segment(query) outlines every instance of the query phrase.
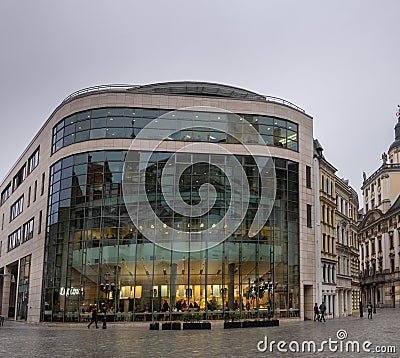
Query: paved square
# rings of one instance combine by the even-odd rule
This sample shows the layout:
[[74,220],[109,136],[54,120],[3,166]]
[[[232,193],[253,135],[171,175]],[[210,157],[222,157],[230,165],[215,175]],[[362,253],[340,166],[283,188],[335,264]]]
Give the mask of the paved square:
[[324,352],[319,356],[330,357],[340,356],[351,357],[395,357],[399,356],[398,333],[400,329],[400,309],[380,309],[372,320],[356,316],[332,320],[322,323],[312,321],[300,322],[282,322],[280,327],[262,328],[251,328],[224,330],[222,322],[213,322],[212,331],[150,331],[148,324],[108,324],[107,330],[93,328],[88,331],[86,323],[68,324],[55,324],[50,327],[44,324],[34,325],[19,322],[7,321],[0,329],[0,357],[143,357],[199,357],[214,356],[219,357],[280,356],[307,357],[316,355],[308,353],[279,353],[275,343],[273,352],[260,352],[256,345],[267,336],[268,342],[284,340],[288,343],[295,339],[300,345],[304,341],[315,340],[318,349],[321,342],[330,338],[339,342],[337,335],[338,330],[346,330],[347,337],[343,342],[356,340],[361,344],[367,340],[373,342],[369,348],[373,350],[377,346],[396,346],[396,354],[359,353],[331,352],[326,344]]

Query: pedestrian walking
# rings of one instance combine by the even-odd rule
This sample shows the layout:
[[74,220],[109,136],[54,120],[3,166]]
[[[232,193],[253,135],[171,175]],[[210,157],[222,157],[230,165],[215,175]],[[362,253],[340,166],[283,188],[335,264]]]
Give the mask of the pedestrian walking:
[[98,326],[98,319],[97,310],[95,306],[92,310],[91,320],[88,326],[88,330],[94,321],[95,323],[96,329],[100,328]]
[[372,321],[372,305],[370,301],[367,306],[368,314],[368,319],[371,319]]
[[325,323],[326,322],[325,319],[326,306],[323,300],[320,306],[319,305],[320,315],[319,322],[322,322],[322,319]]
[[315,303],[314,308],[314,321],[319,321],[320,316],[319,309],[317,303]]

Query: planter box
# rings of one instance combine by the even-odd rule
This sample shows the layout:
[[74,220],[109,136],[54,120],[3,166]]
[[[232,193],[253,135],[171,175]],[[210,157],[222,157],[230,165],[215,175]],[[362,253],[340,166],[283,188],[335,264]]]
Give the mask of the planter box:
[[254,324],[253,327],[264,327],[268,326],[266,324],[267,321],[256,320],[252,323]]
[[265,327],[279,326],[279,320],[271,320],[267,321],[263,321],[265,322]]
[[235,322],[224,322],[224,329],[241,328],[242,326],[241,322],[237,322],[233,321]]
[[183,325],[183,330],[193,330],[202,329],[206,329],[210,330],[211,328],[211,322],[184,322]]
[[202,329],[201,328],[201,323],[199,322],[184,322],[183,325],[183,330]]
[[254,325],[255,321],[243,321],[242,324],[242,328],[245,328],[254,327]]
[[157,322],[155,323],[150,323],[150,330],[159,330],[159,323]]
[[204,329],[211,330],[211,322],[202,322],[201,325],[201,329]]
[[171,330],[171,322],[165,322],[163,323],[162,324],[162,330]]
[[253,321],[244,321],[242,322],[242,326],[243,328],[258,327],[266,327],[267,325],[266,326],[267,321],[259,320],[255,320]]
[[180,330],[181,328],[181,323],[179,322],[165,322],[163,323],[162,324],[162,330]]
[[172,322],[171,325],[171,329],[174,330],[181,330],[181,323],[179,322]]
[[[252,321],[245,321],[241,322],[241,328],[261,327],[266,327],[279,326],[279,320],[256,320]],[[225,322],[224,327],[225,328],[240,328],[238,325],[240,322]]]

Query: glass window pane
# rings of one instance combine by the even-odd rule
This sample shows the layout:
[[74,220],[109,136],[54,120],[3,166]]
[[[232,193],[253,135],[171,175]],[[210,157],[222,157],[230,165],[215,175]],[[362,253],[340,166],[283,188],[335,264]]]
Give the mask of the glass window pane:
[[93,118],[91,121],[91,128],[105,128],[107,123],[107,122],[106,118],[102,117],[103,118]]
[[64,119],[65,125],[65,126],[69,126],[67,125],[72,124],[76,122],[76,115],[72,115]]
[[113,108],[108,108],[107,115],[108,116],[110,117],[115,116],[119,116],[117,117],[123,116],[124,112],[124,108],[112,107]]
[[102,129],[91,129],[90,132],[90,139],[97,139],[106,138],[106,129],[104,128],[100,128]]
[[64,135],[66,136],[75,132],[75,124],[71,124],[67,126],[64,129]]
[[85,112],[81,112],[77,114],[76,119],[78,121],[82,121],[86,119],[90,118],[91,114],[89,113],[92,111],[83,111]]
[[77,132],[75,135],[75,142],[79,142],[86,141],[90,139],[90,132],[88,129],[87,131]]
[[94,152],[91,152],[89,156],[89,162],[93,163],[96,162],[102,162],[104,161],[105,153],[104,151],[98,151]]
[[123,128],[112,128],[112,127],[106,129],[106,137],[109,138],[124,138],[125,133],[125,129]]
[[123,160],[123,157],[121,152],[119,151],[107,151],[106,154],[106,160],[109,161],[119,161]]
[[55,131],[57,131],[61,130],[64,126],[64,120],[63,120],[61,121],[57,124],[57,125],[55,129]]
[[277,126],[284,128],[286,128],[286,123],[288,123],[284,120],[276,118],[274,118],[274,125]]
[[107,119],[107,127],[132,127],[132,122],[131,118],[125,117],[112,117]]
[[76,131],[81,131],[90,129],[90,120],[83,120],[83,121],[76,123]]
[[106,117],[107,115],[108,109],[106,108],[98,108],[100,109],[95,109],[91,111],[91,117],[93,118]]
[[62,145],[67,146],[71,144],[74,143],[74,134],[70,134],[70,135],[64,137],[64,144]]

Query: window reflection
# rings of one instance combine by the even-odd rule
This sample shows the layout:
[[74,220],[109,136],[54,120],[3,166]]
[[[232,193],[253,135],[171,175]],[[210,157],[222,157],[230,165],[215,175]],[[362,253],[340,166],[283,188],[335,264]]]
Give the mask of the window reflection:
[[[112,320],[152,320],[151,313],[155,314],[157,319],[181,319],[184,312],[198,312],[210,319],[222,319],[226,312],[238,312],[244,317],[263,317],[270,308],[278,316],[288,316],[299,310],[299,249],[298,164],[284,159],[275,159],[278,192],[275,205],[270,217],[257,237],[249,238],[248,231],[257,210],[258,190],[258,179],[253,158],[245,156],[237,156],[247,175],[251,191],[251,203],[245,219],[235,233],[224,242],[206,251],[188,254],[168,251],[147,241],[134,226],[127,212],[122,195],[121,181],[125,151],[98,151],[70,156],[63,159],[51,167],[49,204],[45,262],[47,275],[44,301],[51,307],[53,320],[70,320],[77,311],[79,320],[94,305],[105,307]],[[214,185],[218,194],[216,203],[210,210],[209,215],[199,218],[188,218],[177,215],[165,204],[162,195],[151,195],[159,192],[161,170],[173,153],[153,152],[147,171],[149,178],[148,192],[155,211],[167,226],[179,228],[189,224],[193,230],[200,230],[213,224],[224,215],[230,198],[229,181],[217,167],[207,164],[208,154],[204,155],[204,163],[190,166],[182,173],[180,187],[183,198],[193,205],[198,199],[198,187],[207,181]],[[270,303],[267,293],[259,289],[268,278],[267,272],[272,272],[276,286]],[[107,295],[99,289],[108,271],[109,283],[115,283],[118,290]],[[188,152],[176,156],[177,161],[188,161]],[[212,154],[214,161],[225,162],[225,156]],[[134,200],[142,200],[138,195]]]
[[[160,122],[160,127],[154,139],[160,139],[195,142],[238,143],[237,138],[242,138],[245,143],[256,143],[257,139],[247,127],[250,126],[259,132],[267,145],[278,146],[298,151],[298,124],[279,118],[259,115],[240,115],[185,111],[180,111],[174,114],[168,114],[169,110],[153,110],[153,109],[117,107],[118,108],[101,108],[77,113],[62,120],[53,128],[53,141],[52,149],[53,153],[66,146],[71,144],[93,139],[116,138],[134,138],[147,125],[158,117],[166,114],[165,119]],[[196,125],[196,121],[201,119],[209,122],[210,128],[196,128],[178,131],[167,137],[168,131],[176,129],[177,119],[185,127],[191,128]],[[226,130],[222,132],[212,129],[224,118],[228,120]]]

